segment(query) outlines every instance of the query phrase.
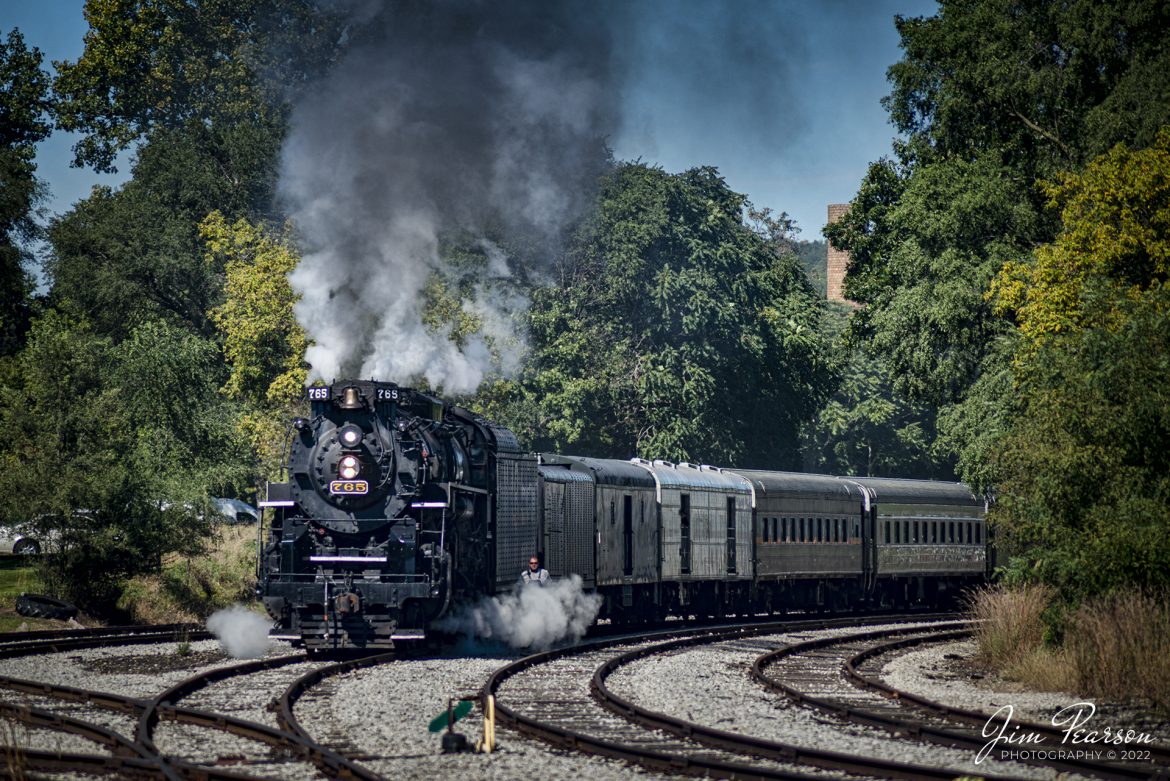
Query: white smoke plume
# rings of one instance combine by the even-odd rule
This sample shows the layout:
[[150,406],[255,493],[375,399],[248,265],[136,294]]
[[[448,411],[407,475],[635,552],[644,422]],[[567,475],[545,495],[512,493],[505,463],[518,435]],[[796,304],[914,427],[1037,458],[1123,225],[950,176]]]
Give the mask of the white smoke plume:
[[261,657],[268,651],[270,644],[268,633],[271,621],[240,605],[233,606],[217,611],[208,618],[206,624],[208,629],[219,641],[222,648],[233,658],[248,659]]
[[[295,107],[282,157],[280,191],[301,237],[303,259],[289,280],[301,298],[295,312],[315,344],[306,352],[312,379],[357,376],[408,382],[419,379],[444,393],[472,393],[487,372],[507,374],[518,367],[526,350],[517,321],[529,304],[516,285],[517,260],[490,239],[500,236],[526,248],[525,278],[539,273],[539,255],[547,260],[566,228],[583,213],[607,159],[604,139],[615,129],[617,96],[608,84],[609,33],[589,5],[555,0],[517,0],[505,3],[458,0],[377,4],[337,0],[332,5],[351,8],[348,50],[320,82],[307,89]],[[446,330],[424,324],[424,295],[436,277],[459,289],[462,309],[482,323],[478,333],[456,346]],[[456,262],[443,245],[452,238],[481,256],[479,265]]]
[[436,626],[439,630],[500,642],[517,649],[543,650],[563,641],[577,642],[596,618],[602,603],[600,595],[585,592],[580,577],[574,574],[565,579],[552,581],[543,587],[535,585],[518,585],[512,592],[483,599],[475,605],[467,607],[438,622]]

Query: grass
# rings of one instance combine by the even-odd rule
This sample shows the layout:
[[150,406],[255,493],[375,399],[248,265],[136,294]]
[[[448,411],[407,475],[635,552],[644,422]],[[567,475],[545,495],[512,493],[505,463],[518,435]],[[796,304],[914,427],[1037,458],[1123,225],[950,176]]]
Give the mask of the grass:
[[29,630],[61,628],[61,622],[44,619],[27,618],[15,612],[15,599],[23,592],[37,593],[42,587],[35,565],[35,560],[31,557],[15,555],[0,555],[0,632],[17,632],[23,624]]
[[234,604],[254,601],[254,584],[256,527],[252,525],[223,525],[217,530],[217,534],[204,555],[196,557],[175,557],[165,562],[161,573],[136,577],[127,584],[118,606],[127,612],[135,622],[156,623],[197,622],[216,610]]
[[[977,661],[1006,679],[1018,681],[1034,689],[1068,692],[1147,704],[1164,713],[1170,713],[1170,595],[1152,595],[1135,592],[1117,593],[1086,602],[1068,615],[1061,615],[1055,603],[1057,592],[1048,586],[1033,585],[1015,589],[996,587],[981,590],[971,597],[971,617],[976,620]],[[1060,615],[1064,634],[1061,643],[1048,642],[1048,618]]]
[[1064,644],[1078,678],[1077,683],[1081,691],[1090,694],[1146,701],[1165,714],[1170,712],[1170,595],[1132,593],[1108,595],[1085,604],[1071,616]]

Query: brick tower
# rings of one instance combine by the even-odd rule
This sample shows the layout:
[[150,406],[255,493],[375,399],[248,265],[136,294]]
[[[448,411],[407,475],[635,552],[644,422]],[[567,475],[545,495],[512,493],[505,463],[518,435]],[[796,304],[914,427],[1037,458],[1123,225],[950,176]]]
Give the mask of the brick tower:
[[[844,279],[849,259],[848,252],[836,248],[829,241],[827,255],[827,300],[845,302],[843,294]],[[832,224],[845,215],[849,208],[849,204],[828,204],[828,223]]]

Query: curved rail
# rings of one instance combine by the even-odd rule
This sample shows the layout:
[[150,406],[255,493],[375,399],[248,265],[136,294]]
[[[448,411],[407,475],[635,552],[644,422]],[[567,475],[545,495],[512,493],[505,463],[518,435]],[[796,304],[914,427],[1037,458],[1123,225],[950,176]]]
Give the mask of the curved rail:
[[[925,635],[922,630],[893,632],[885,631],[859,633],[842,637],[824,638],[802,642],[761,655],[752,665],[752,677],[767,688],[804,705],[852,722],[885,729],[892,732],[906,734],[941,745],[978,750],[986,745],[988,738],[979,733],[962,731],[948,726],[936,726],[905,715],[891,715],[872,709],[854,707],[827,697],[810,695],[767,674],[764,669],[784,658],[847,643],[883,639],[895,634],[918,634],[875,646],[887,652],[926,643],[947,642],[970,635],[970,629],[951,629]],[[1136,768],[1072,758],[1046,760],[1021,758],[1015,760],[1038,766],[1061,769],[1117,781],[1165,777],[1160,773]],[[874,681],[873,689],[884,690],[895,702],[919,700],[922,709],[944,717],[957,710]],[[850,660],[873,657],[874,647],[851,656]],[[988,715],[967,711],[971,718],[978,716],[978,727],[988,722]]]
[[381,781],[382,777],[334,751],[315,742],[295,717],[293,711],[296,701],[310,689],[326,678],[356,669],[383,664],[397,658],[395,653],[391,652],[338,662],[310,671],[293,682],[278,699],[275,704],[276,717],[282,729],[303,743],[314,745],[317,749],[309,758],[332,778],[360,779],[364,781]]
[[[294,749],[308,757],[320,747],[276,729],[244,720],[198,710],[174,707],[169,702],[218,680],[248,672],[305,660],[303,653],[215,669],[189,678],[149,700],[67,686],[0,676],[0,687],[39,697],[86,704],[95,707],[131,714],[138,718],[136,741],[130,741],[113,731],[84,721],[22,706],[9,706],[0,712],[32,726],[74,734],[114,746],[123,756],[105,756],[79,753],[61,754],[54,752],[20,751],[19,761],[36,770],[48,772],[71,769],[111,773],[121,776],[145,776],[172,779],[208,779],[212,781],[255,781],[256,777],[161,755],[151,737],[151,731],[160,719],[219,729],[270,745]],[[122,637],[106,635],[102,637],[72,638],[72,647],[93,647],[121,643]],[[161,641],[158,636],[142,635],[136,627],[130,644]],[[23,654],[39,652],[46,644],[31,644],[37,647],[23,649]],[[56,648],[59,643],[55,638],[49,645]]]
[[[862,618],[790,621],[743,625],[719,630],[678,630],[662,633],[663,642],[625,654],[604,664],[595,672],[591,685],[594,695],[609,705],[612,711],[636,722],[647,716],[641,726],[665,731],[700,744],[699,748],[713,746],[749,758],[760,756],[781,762],[819,764],[811,759],[824,760],[830,752],[817,752],[793,746],[767,742],[715,730],[640,709],[607,691],[604,685],[605,676],[624,663],[672,648],[785,632],[852,626],[875,619],[871,616]],[[780,768],[755,766],[743,762],[709,758],[700,751],[682,754],[603,739],[576,729],[547,723],[518,713],[504,701],[496,700],[497,719],[520,732],[559,746],[627,761],[649,769],[676,774],[741,779],[809,779],[809,775]],[[612,646],[629,641],[617,638],[534,654],[500,668],[489,677],[482,690],[483,695],[496,694],[504,681],[528,669],[544,663]],[[952,779],[956,774],[894,763],[875,763],[864,758],[836,755],[832,767],[856,772],[910,778]],[[913,620],[923,620],[924,616],[914,616]]]
[[[843,668],[846,677],[857,686],[877,692],[883,695],[935,715],[981,728],[985,726],[991,716],[987,713],[946,705],[904,690],[897,689],[874,677],[861,673],[860,668],[866,661],[894,651],[934,642],[943,642],[970,636],[970,631],[953,633],[951,637],[931,638],[927,637],[909,638],[873,646],[858,653],[848,659]],[[1066,737],[1065,731],[1048,724],[1012,719],[1021,731],[1041,735],[1053,745],[1060,745]],[[1170,747],[1154,744],[1143,744],[1142,750],[1150,752],[1151,760],[1156,764],[1170,768]],[[1139,772],[1134,777],[1150,777]],[[986,738],[981,738],[980,746],[986,743]]]

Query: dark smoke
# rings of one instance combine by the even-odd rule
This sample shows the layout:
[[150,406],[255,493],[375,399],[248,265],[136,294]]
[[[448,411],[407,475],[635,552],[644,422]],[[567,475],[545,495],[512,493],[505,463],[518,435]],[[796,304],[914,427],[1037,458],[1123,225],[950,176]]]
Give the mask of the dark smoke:
[[[355,9],[355,27],[348,55],[297,105],[283,159],[282,189],[303,238],[305,257],[290,279],[302,298],[296,313],[316,343],[306,354],[316,376],[327,378],[349,374],[404,380],[419,377],[448,392],[472,392],[489,369],[507,370],[518,361],[524,345],[515,330],[515,318],[528,302],[505,283],[513,270],[488,238],[492,231],[552,241],[584,208],[607,158],[604,141],[617,124],[617,97],[609,88],[609,38],[599,16],[585,4],[549,2],[439,2],[394,3],[371,18],[368,5]],[[478,280],[463,308],[483,321],[483,334],[457,349],[444,332],[432,333],[422,323],[421,294],[436,273],[449,278],[459,275],[440,250],[440,242],[454,234],[469,236],[489,260],[491,278]]]
[[[281,191],[302,239],[303,260],[290,279],[301,299],[295,312],[315,343],[306,353],[315,379],[357,375],[406,382],[421,380],[447,393],[472,392],[489,371],[507,374],[520,365],[526,347],[517,323],[529,303],[516,279],[534,277],[554,257],[564,233],[589,207],[615,135],[652,145],[655,128],[668,127],[681,135],[722,133],[752,143],[783,144],[788,76],[783,63],[793,44],[782,35],[785,15],[774,3],[749,0],[739,3],[658,0],[591,2],[563,0],[435,0],[386,3],[330,0],[327,7],[349,14],[347,53],[297,101],[283,155]],[[480,322],[479,332],[456,345],[447,329],[424,323],[424,300],[438,278],[453,283],[464,313]],[[654,122],[626,108],[647,92],[678,97]],[[471,271],[450,252],[452,238],[483,261]],[[506,255],[505,246],[529,247],[524,259]],[[693,165],[713,162],[697,147]]]

